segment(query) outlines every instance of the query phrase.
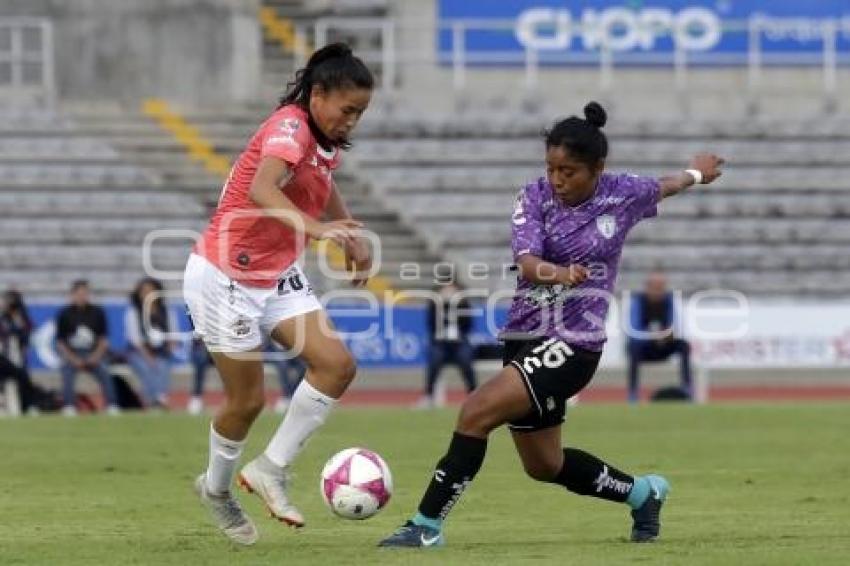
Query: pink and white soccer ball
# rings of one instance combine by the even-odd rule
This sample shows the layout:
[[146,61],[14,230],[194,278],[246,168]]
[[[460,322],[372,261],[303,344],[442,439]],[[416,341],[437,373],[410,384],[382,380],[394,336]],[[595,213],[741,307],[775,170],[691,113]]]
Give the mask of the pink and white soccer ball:
[[320,488],[323,499],[334,514],[347,519],[365,519],[374,515],[386,505],[391,496],[393,487],[391,473],[387,465],[379,455],[369,450],[361,448],[349,448],[339,452],[330,458],[322,470]]

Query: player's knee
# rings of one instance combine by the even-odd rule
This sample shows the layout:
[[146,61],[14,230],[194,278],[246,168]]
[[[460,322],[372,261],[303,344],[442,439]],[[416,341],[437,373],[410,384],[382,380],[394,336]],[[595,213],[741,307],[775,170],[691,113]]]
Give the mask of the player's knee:
[[263,409],[265,404],[265,399],[262,391],[253,394],[245,396],[228,403],[228,409],[240,419],[248,423],[253,422]]
[[357,371],[357,364],[355,358],[349,353],[347,351],[342,362],[339,376],[340,380],[346,383],[350,383],[355,378]]
[[248,419],[252,421],[257,418],[262,411],[265,404],[265,400],[261,397],[251,400],[245,407],[243,413],[246,419]]
[[349,384],[354,379],[357,369],[356,361],[350,353],[346,352],[337,356],[337,361],[333,364],[332,375],[333,379],[339,383]]
[[488,435],[497,426],[502,423],[497,423],[491,411],[482,403],[475,402],[472,396],[464,404],[461,409],[457,425],[457,430],[463,434],[480,437]]
[[357,369],[356,361],[349,352],[344,350],[333,356],[327,356],[308,365],[312,371],[337,384],[343,385],[347,385],[354,379]]
[[534,462],[523,462],[523,466],[525,471],[528,476],[537,481],[544,482],[552,482],[557,476],[560,471],[561,463],[553,461],[538,461]]

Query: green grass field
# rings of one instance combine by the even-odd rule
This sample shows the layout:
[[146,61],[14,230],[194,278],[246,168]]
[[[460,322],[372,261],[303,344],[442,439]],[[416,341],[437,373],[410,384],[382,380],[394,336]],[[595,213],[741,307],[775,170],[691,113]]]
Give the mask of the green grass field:
[[[533,482],[524,476],[505,430],[494,435],[483,470],[447,522],[447,548],[429,551],[377,550],[374,544],[411,514],[438,457],[446,446],[454,417],[453,411],[431,413],[394,410],[341,409],[307,448],[297,468],[295,499],[307,516],[308,527],[297,533],[267,519],[254,497],[240,496],[261,530],[261,541],[253,548],[235,548],[212,527],[191,489],[192,478],[205,466],[208,420],[178,415],[0,420],[0,564],[163,564],[489,564],[661,564],[750,565],[849,564],[850,555],[850,405],[796,405],[765,406],[582,406],[572,410],[564,437],[569,444],[589,450],[628,471],[660,471],[671,480],[673,492],[665,509],[662,539],[652,546],[626,543],[630,522],[626,506],[575,496],[559,488]],[[356,444],[381,452],[395,473],[396,492],[387,509],[371,520],[351,523],[332,517],[321,502],[317,482],[322,463],[335,451]],[[278,420],[265,416],[253,432],[246,455],[260,451]]]

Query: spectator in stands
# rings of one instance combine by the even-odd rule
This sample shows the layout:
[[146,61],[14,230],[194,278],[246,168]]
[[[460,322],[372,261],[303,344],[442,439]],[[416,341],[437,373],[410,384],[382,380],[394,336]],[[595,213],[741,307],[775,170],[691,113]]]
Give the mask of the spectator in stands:
[[21,293],[10,289],[4,294],[0,303],[0,384],[7,379],[12,379],[16,382],[21,411],[32,413],[38,413],[35,404],[35,391],[29,374],[26,367],[26,356],[32,324],[28,314]]
[[130,296],[130,303],[125,313],[124,324],[128,343],[127,360],[142,383],[144,401],[148,408],[168,409],[168,393],[171,376],[172,353],[177,346],[176,342],[168,340],[168,334],[177,328],[176,321],[164,302],[162,294],[163,288],[162,283],[154,278],[146,277],[139,281]]
[[[283,359],[280,354],[285,351],[272,341],[266,341],[264,351],[270,354],[269,361],[274,365],[277,372],[280,385],[280,395],[274,407],[275,412],[281,414],[287,411],[290,400],[306,371],[305,365],[299,358]],[[187,406],[187,412],[193,415],[200,414],[203,410],[203,394],[206,372],[212,363],[211,358],[202,340],[195,338],[193,340],[191,353],[194,377],[192,395]]]
[[436,386],[441,371],[446,364],[455,364],[460,370],[468,394],[476,388],[476,379],[473,366],[474,351],[468,337],[472,327],[472,319],[469,301],[465,297],[457,298],[462,289],[452,278],[441,282],[434,290],[434,296],[427,302],[427,321],[430,340],[429,346],[425,393],[423,398],[417,405],[421,408],[431,408],[440,404],[435,395]]
[[4,292],[2,314],[0,318],[7,334],[7,341],[4,345],[4,352],[11,361],[20,367],[27,368],[27,351],[32,330],[32,323],[21,293],[15,289]]
[[100,306],[91,304],[89,283],[85,280],[78,280],[72,284],[70,304],[61,310],[57,318],[57,329],[56,342],[59,353],[63,360],[61,371],[63,386],[63,414],[67,416],[76,416],[76,395],[74,386],[77,373],[81,371],[89,372],[99,381],[104,395],[107,413],[111,415],[120,414],[114,385],[106,361],[109,345],[107,335],[108,330],[105,312]]
[[683,392],[690,398],[692,394],[691,384],[690,347],[689,343],[680,337],[677,308],[673,295],[668,289],[665,275],[659,271],[654,271],[647,278],[644,292],[632,294],[630,317],[632,334],[628,340],[628,400],[633,403],[637,402],[639,397],[639,365],[644,362],[664,361],[674,354],[679,354],[681,362],[681,380]]

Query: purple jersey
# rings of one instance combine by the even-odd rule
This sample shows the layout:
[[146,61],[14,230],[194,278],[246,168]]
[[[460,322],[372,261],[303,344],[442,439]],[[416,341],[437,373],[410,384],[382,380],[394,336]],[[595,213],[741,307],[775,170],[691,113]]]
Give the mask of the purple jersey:
[[572,289],[562,285],[538,285],[518,276],[517,289],[502,334],[503,338],[522,338],[534,336],[557,337],[570,344],[594,351],[601,351],[606,340],[605,321],[618,270],[619,262],[626,235],[639,221],[656,215],[660,189],[658,179],[631,175],[603,173],[600,178],[594,196],[579,205],[568,206],[558,199],[545,177],[527,185],[517,198],[512,218],[512,249],[515,262],[522,255],[529,254],[558,265],[580,264],[589,269],[589,278]]

